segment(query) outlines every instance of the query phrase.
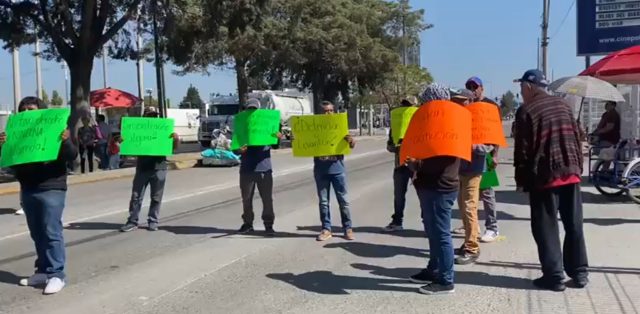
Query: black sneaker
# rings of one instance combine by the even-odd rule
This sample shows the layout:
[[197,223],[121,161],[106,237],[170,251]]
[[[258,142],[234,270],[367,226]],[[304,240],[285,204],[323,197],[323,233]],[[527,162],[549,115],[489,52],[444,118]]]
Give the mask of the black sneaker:
[[148,231],[157,231],[159,230],[158,225],[158,223],[156,222],[149,222],[148,225]]
[[423,269],[418,273],[409,277],[410,282],[418,284],[429,284],[436,280],[436,274],[433,272],[426,269]]
[[391,233],[399,231],[402,231],[403,229],[402,223],[392,222],[381,230],[386,233]]
[[248,224],[243,224],[239,230],[238,231],[239,234],[244,234],[249,233],[254,231],[254,229],[252,225]]
[[454,286],[453,284],[447,285],[443,285],[435,283],[432,283],[419,288],[419,292],[426,295],[434,295],[451,294],[455,292]]
[[454,251],[454,255],[463,255],[465,251],[464,249],[464,245],[463,245],[459,248],[455,248]]
[[584,288],[588,285],[589,281],[588,277],[584,276],[582,277],[578,277],[572,278],[571,285],[572,283],[572,287],[578,288],[580,289]]
[[265,236],[270,237],[274,237],[276,235],[276,231],[270,226],[266,227],[265,228]]
[[456,257],[455,258],[455,264],[460,265],[466,265],[475,263],[478,259],[479,258],[479,254],[472,254],[467,252],[463,252],[463,253]]
[[125,225],[120,228],[120,232],[129,232],[134,230],[138,228],[137,224],[136,224],[132,222],[127,222]]
[[561,292],[565,290],[566,289],[566,285],[561,281],[557,281],[549,280],[548,279],[544,277],[540,277],[540,278],[533,280],[533,285],[540,289],[549,290],[557,292]]

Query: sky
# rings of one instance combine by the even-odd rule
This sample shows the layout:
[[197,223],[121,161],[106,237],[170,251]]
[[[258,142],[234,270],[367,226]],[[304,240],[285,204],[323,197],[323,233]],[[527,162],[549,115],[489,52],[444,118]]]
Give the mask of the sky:
[[[421,62],[432,74],[436,81],[454,87],[462,87],[469,76],[479,76],[484,82],[487,93],[492,97],[498,97],[508,90],[515,91],[518,87],[512,81],[528,69],[537,67],[537,41],[540,36],[542,1],[502,0],[477,1],[467,0],[411,0],[411,6],[425,10],[425,21],[434,24],[433,28],[422,33]],[[574,0],[552,0],[549,34],[551,41],[549,48],[549,79],[575,75],[584,68],[584,58],[576,58],[576,17]],[[234,72],[229,70],[213,71],[210,76],[198,74],[179,76],[172,74],[176,67],[168,66],[165,70],[165,83],[172,106],[176,106],[181,101],[190,85],[197,87],[203,100],[208,100],[210,92],[226,94],[235,92],[236,86]],[[137,94],[136,66],[134,62],[123,62],[115,60],[107,60],[107,86],[124,90]],[[35,60],[32,55],[34,46],[23,46],[20,50],[20,66],[22,90],[22,97],[35,94],[36,87]],[[9,52],[0,50],[0,107],[13,107],[12,58]],[[65,76],[59,63],[42,61],[43,85],[49,96],[54,89],[63,94],[65,89]],[[104,84],[101,59],[95,59],[92,79],[92,89],[102,88]],[[144,70],[144,88],[152,88],[155,96],[155,72],[152,64],[146,64]]]

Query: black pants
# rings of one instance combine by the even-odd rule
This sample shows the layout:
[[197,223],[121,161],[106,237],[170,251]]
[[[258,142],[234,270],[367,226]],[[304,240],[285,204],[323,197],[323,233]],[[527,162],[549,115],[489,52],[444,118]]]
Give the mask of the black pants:
[[[572,184],[550,189],[530,191],[531,221],[532,232],[538,247],[538,253],[544,278],[554,281],[564,281],[563,266],[567,275],[572,278],[580,278],[588,276],[587,269],[588,265],[587,254],[583,229],[583,214],[580,184]],[[558,216],[559,211],[565,231],[564,245],[561,250],[559,237]]]
[[89,172],[93,172],[94,166],[93,155],[94,157],[94,146],[85,146],[81,145],[80,144],[79,149],[81,168],[81,173],[85,173],[85,151],[86,153],[86,157],[88,164],[89,168]]

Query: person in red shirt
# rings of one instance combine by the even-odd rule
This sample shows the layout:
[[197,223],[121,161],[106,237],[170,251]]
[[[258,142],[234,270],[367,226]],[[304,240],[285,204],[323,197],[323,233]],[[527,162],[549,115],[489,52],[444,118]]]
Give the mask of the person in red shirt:
[[601,148],[610,147],[615,145],[619,142],[621,137],[620,133],[621,125],[621,119],[619,114],[616,110],[616,102],[610,101],[605,104],[605,112],[602,116],[600,121],[596,129],[592,134],[598,137],[597,146]]

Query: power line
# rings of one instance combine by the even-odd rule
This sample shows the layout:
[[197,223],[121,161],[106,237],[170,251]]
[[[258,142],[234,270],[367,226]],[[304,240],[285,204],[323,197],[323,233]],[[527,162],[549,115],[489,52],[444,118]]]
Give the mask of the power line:
[[550,38],[554,38],[560,31],[562,28],[572,10],[575,5],[576,1],[574,0],[565,14],[558,28],[553,34]]

